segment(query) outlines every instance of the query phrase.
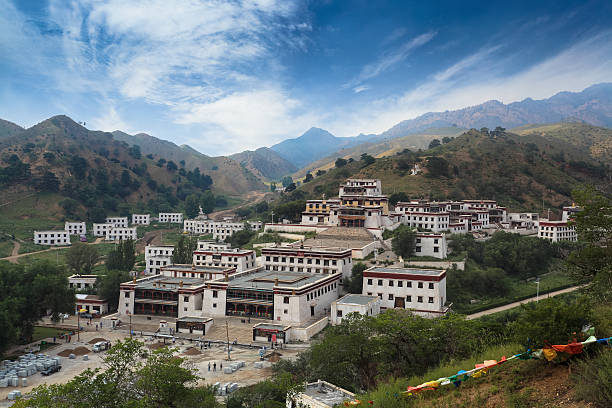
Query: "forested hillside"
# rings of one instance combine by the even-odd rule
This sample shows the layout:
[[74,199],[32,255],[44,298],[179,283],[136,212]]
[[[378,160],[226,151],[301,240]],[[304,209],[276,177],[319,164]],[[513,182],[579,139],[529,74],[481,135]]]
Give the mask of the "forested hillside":
[[[29,193],[58,193],[48,197],[57,197],[66,215],[87,214],[89,221],[99,221],[107,214],[125,212],[127,208],[146,210],[153,212],[171,210],[177,207],[189,195],[200,195],[210,190],[213,185],[213,178],[198,169],[188,170],[180,163],[161,158],[157,160],[144,156],[139,147],[115,140],[110,133],[88,130],[65,116],[57,116],[0,141],[0,191],[4,199]],[[55,206],[58,202],[49,202],[48,207]]]
[[[298,187],[299,196],[311,198],[324,196],[331,197],[337,195],[339,183],[349,177],[380,178],[385,194],[404,193],[409,197],[424,197],[432,199],[456,199],[479,198],[494,199],[514,210],[540,211],[542,207],[556,209],[565,204],[571,203],[571,190],[580,184],[589,183],[609,192],[612,188],[610,163],[591,153],[588,143],[580,141],[583,133],[575,132],[571,143],[559,137],[545,134],[528,134],[521,136],[502,130],[473,129],[453,139],[421,152],[417,152],[406,149],[391,156],[377,159],[365,153],[359,160],[340,160],[334,168],[324,173],[312,174],[311,180]],[[410,171],[416,163],[422,171],[417,175],[411,175]]]

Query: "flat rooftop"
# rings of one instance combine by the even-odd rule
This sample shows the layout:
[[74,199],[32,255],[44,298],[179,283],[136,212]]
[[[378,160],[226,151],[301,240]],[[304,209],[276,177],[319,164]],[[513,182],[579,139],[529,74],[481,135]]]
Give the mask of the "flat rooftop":
[[261,270],[253,273],[236,276],[229,278],[228,288],[258,289],[267,290],[272,290],[275,285],[276,280],[278,279],[278,286],[282,287],[299,288],[312,283],[329,276],[322,274],[314,275],[305,273],[289,272],[282,272]]
[[218,273],[222,273],[225,271],[235,269],[231,267],[203,266],[194,266],[190,264],[171,264],[162,267],[159,269],[166,270],[185,272],[205,272]]
[[[206,279],[183,277],[178,277],[156,276],[152,279],[140,282],[136,281],[135,289],[145,289],[158,290],[173,291],[182,288],[188,288],[203,285],[206,281]],[[126,282],[127,285],[133,282]],[[182,287],[180,286],[182,281]]]
[[305,246],[301,247],[296,245],[297,246],[285,247],[280,247],[262,248],[262,253],[278,251],[285,252],[314,252],[318,253],[339,254],[344,253],[350,248],[334,247],[327,247]]
[[413,274],[431,276],[437,276],[445,272],[444,270],[440,269],[429,269],[411,268],[389,267],[371,267],[363,272],[386,273],[409,274]]
[[255,325],[254,324],[253,329],[273,330],[284,331],[285,331],[291,328],[291,326],[289,326],[281,324],[259,323]]
[[341,404],[345,401],[354,399],[354,394],[328,383],[321,380],[320,382],[307,384],[303,393],[313,399],[330,407],[332,407]]
[[186,322],[191,322],[195,323],[208,322],[213,320],[213,318],[209,317],[204,317],[188,316],[184,316],[186,317],[181,317],[177,319],[177,321]]
[[378,296],[373,296],[357,294],[348,294],[337,300],[337,304],[351,304],[366,305],[375,300],[378,299]]

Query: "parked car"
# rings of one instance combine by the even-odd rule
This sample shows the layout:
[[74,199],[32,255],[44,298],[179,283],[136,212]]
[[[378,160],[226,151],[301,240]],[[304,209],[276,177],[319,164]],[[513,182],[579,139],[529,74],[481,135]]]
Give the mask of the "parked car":
[[48,368],[40,372],[44,376],[48,376],[56,372],[58,372],[61,370],[61,366],[60,365],[56,365]]
[[111,343],[107,341],[102,341],[95,343],[92,349],[93,349],[94,352],[101,352],[107,350],[111,347]]

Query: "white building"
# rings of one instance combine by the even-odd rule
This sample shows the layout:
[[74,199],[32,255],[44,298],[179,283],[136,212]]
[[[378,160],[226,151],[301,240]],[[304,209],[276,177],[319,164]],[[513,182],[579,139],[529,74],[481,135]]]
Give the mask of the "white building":
[[297,248],[291,247],[275,247],[273,248],[263,248],[261,252],[264,269],[270,271],[307,273],[312,274],[327,274],[340,273],[343,279],[350,278],[352,271],[352,250],[344,248],[314,247]]
[[114,227],[107,230],[106,235],[106,240],[108,241],[129,240],[127,239],[137,240],[137,227]]
[[84,222],[65,222],[65,231],[66,231],[71,235],[82,235],[86,234],[86,223]]
[[197,243],[197,250],[204,251],[210,250],[213,251],[219,251],[231,249],[231,244],[222,242],[218,242],[213,240],[198,240]]
[[331,303],[331,314],[330,319],[332,325],[336,325],[341,324],[343,318],[345,318],[352,313],[357,313],[368,316],[377,316],[380,312],[381,299],[377,296],[372,295],[372,296],[357,294],[348,294]]
[[105,237],[107,233],[107,231],[114,227],[113,226],[113,225],[109,223],[94,223],[93,226],[93,235],[97,237]]
[[75,294],[75,313],[85,309],[85,313],[89,313],[93,315],[103,315],[109,313],[109,305],[107,300],[103,299],[96,295],[84,294]]
[[81,275],[75,274],[77,275],[72,275],[68,277],[68,281],[70,289],[75,289],[76,291],[89,290],[93,290],[97,281],[98,275]]
[[206,282],[203,301],[203,315],[212,317],[231,315],[256,317],[292,325],[301,326],[329,315],[331,303],[337,299],[340,286],[341,275],[337,273],[326,275],[316,275],[305,273],[267,271],[261,268],[257,268],[240,273],[236,273],[226,278]]
[[161,223],[183,223],[183,214],[181,213],[159,213],[158,221]]
[[107,217],[105,223],[110,224],[114,227],[119,227],[123,228],[128,227],[128,217]]
[[145,225],[149,225],[150,223],[150,214],[132,214],[132,224]]
[[443,259],[447,257],[447,242],[444,234],[424,233],[417,233],[415,240],[415,256],[428,256]]
[[286,401],[286,408],[331,408],[345,406],[345,402],[349,403],[355,401],[355,394],[322,380],[316,381],[318,382],[306,384],[304,390],[294,395],[288,395]]
[[510,229],[533,230],[538,229],[539,217],[539,213],[533,213],[523,212],[521,213],[508,213],[507,217]]
[[253,250],[249,250],[226,248],[222,248],[218,249],[198,250],[193,252],[193,264],[197,266],[225,267],[234,268],[239,272],[246,271],[244,270],[255,268],[256,260],[255,252]]
[[[195,220],[186,220],[183,222],[184,226],[184,232],[195,234],[204,234],[206,235],[211,234],[214,240],[224,240],[236,232],[245,229],[245,222],[220,221],[193,219]],[[254,230],[260,230],[263,226],[262,222],[258,221],[247,221],[246,223]]]
[[538,237],[549,240],[553,242],[566,241],[577,241],[577,235],[575,226],[568,223],[568,221],[552,221],[543,219],[539,222],[538,231]]
[[174,246],[170,245],[164,245],[158,246],[146,245],[145,248],[145,263],[146,267],[145,272],[147,274],[159,274],[162,267],[168,265],[172,263],[171,259],[174,251]]
[[63,246],[67,245],[71,245],[70,235],[68,231],[61,231],[58,230],[54,231],[34,231],[34,243],[40,245]]
[[363,271],[363,295],[378,296],[381,300],[381,310],[393,308],[411,309],[414,313],[428,317],[433,317],[445,314],[449,309],[446,305],[446,270],[388,267],[379,267],[375,266]]

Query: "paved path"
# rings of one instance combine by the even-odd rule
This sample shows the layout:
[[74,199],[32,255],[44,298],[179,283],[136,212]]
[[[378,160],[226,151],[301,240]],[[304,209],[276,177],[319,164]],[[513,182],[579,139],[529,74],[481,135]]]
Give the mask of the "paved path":
[[[511,309],[519,306],[523,304],[531,302],[536,301],[536,296],[520,301],[497,307],[473,314],[467,316],[468,321],[469,320],[481,317],[487,315]],[[546,298],[555,296],[561,294],[571,292],[583,287],[585,285],[580,285],[556,291],[550,292],[546,294],[540,295],[540,298]]]

